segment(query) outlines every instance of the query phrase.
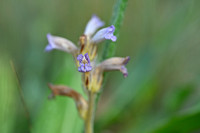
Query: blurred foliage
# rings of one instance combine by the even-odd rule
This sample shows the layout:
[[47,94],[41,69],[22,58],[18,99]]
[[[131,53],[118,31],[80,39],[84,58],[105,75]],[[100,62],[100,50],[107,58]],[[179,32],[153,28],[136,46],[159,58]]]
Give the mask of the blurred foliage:
[[16,109],[18,102],[18,98],[16,84],[12,73],[11,68],[9,65],[9,61],[7,61],[1,58],[0,61],[1,64],[0,69],[0,106],[0,124],[0,132],[5,133],[15,132],[15,127],[17,115],[17,109]]
[[[157,133],[187,133],[200,131],[200,56],[200,16],[200,0],[129,0],[127,6],[127,8],[116,45],[116,56],[125,56],[129,55],[131,59],[128,65],[129,75],[125,80],[119,72],[113,72],[109,75],[97,109],[95,124],[95,133],[144,133],[148,132]],[[54,35],[63,36],[77,43],[79,36],[83,33],[85,25],[93,13],[97,14],[108,26],[115,0],[107,1],[109,0],[56,0],[32,1],[18,0],[0,0],[0,7],[0,106],[0,133],[25,133],[30,132],[37,133],[48,132],[82,133],[83,123],[79,117],[73,101],[69,98],[61,97],[51,100],[47,98],[50,93],[46,83],[51,82],[55,84],[64,84],[73,88],[83,94],[81,86],[81,76],[76,69],[71,56],[56,50],[45,54],[44,49],[47,43],[46,34],[50,32]],[[18,79],[23,90],[24,100],[27,105],[30,116],[26,116],[25,109],[21,101],[19,90],[17,83]],[[19,76],[17,80],[9,62],[12,59]],[[101,54],[103,44],[101,44],[99,50]],[[28,122],[30,118],[31,123]]]

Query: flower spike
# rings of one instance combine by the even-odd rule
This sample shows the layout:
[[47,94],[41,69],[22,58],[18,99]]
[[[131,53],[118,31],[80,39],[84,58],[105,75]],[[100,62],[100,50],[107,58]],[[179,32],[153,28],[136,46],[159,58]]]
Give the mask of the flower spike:
[[77,47],[70,41],[64,38],[51,35],[52,34],[47,34],[47,37],[49,44],[46,46],[45,51],[48,52],[54,49],[56,49],[64,51],[70,53],[75,53],[76,50],[77,52]]
[[104,26],[104,22],[100,20],[100,18],[95,15],[94,14],[88,23],[85,29],[84,34],[89,36],[93,35],[96,31],[98,29],[103,26]]
[[87,24],[84,33],[79,40],[79,45],[78,49],[70,40],[60,37],[51,35],[52,34],[47,34],[48,44],[44,50],[48,52],[54,49],[60,50],[72,54],[79,72],[82,72],[82,81],[84,89],[87,95],[87,102],[81,94],[70,88],[66,86],[62,85],[56,85],[48,84],[48,85],[52,92],[49,98],[53,98],[56,96],[66,96],[71,98],[74,100],[80,115],[85,122],[85,132],[89,133],[93,132],[92,126],[93,126],[95,103],[97,94],[100,90],[102,86],[104,77],[103,73],[107,71],[120,71],[124,77],[128,77],[128,72],[126,66],[130,59],[129,56],[124,58],[120,57],[115,57],[107,59],[99,64],[96,64],[97,54],[98,45],[95,45],[107,39],[115,42],[118,38],[114,35],[115,29],[114,25],[97,30],[104,25],[104,22],[100,20],[97,16],[93,15]]
[[99,43],[105,40],[105,39],[110,40],[112,40],[114,43],[117,39],[117,37],[113,35],[113,34],[115,30],[115,26],[113,25],[110,26],[106,28],[104,28],[100,30],[96,33],[92,39],[92,42],[95,43]]

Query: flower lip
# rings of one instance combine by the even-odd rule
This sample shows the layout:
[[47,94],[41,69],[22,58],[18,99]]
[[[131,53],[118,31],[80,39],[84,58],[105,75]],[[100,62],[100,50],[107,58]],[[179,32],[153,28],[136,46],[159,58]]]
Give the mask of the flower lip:
[[106,38],[104,39],[109,39],[115,42],[117,39],[117,37],[113,35],[113,34],[115,30],[115,29],[114,25],[111,25],[111,26],[107,28],[107,32],[104,37]]
[[45,52],[51,52],[49,51],[53,50],[53,48],[49,43],[45,48]]
[[126,78],[128,76],[128,72],[126,67],[125,66],[121,66],[120,72],[121,71],[122,72],[124,77]]
[[127,65],[127,64],[130,60],[130,58],[131,57],[127,56],[124,61],[123,64],[126,65]]
[[52,40],[52,36],[49,32],[47,35],[48,42],[49,42],[45,49],[46,52],[48,52],[52,50],[56,47],[53,41]]
[[105,40],[105,39],[112,40],[114,43],[117,39],[118,38],[114,35],[113,34],[115,30],[115,26],[113,25],[110,26],[105,28],[104,28],[100,30],[96,33],[92,39],[92,42],[97,43],[99,43]]
[[81,54],[77,56],[77,59],[80,63],[82,61],[83,57],[83,55]]
[[85,68],[87,72],[91,71],[92,70],[92,66],[88,65],[90,64],[85,64]]
[[115,30],[115,26],[113,25],[111,25],[108,30],[111,32],[114,32]]
[[126,67],[124,66],[128,64],[127,63],[130,61],[130,57],[129,56],[125,57],[125,58],[123,62],[124,65],[122,66],[120,71],[122,72],[124,77],[126,78],[128,76],[128,72]]

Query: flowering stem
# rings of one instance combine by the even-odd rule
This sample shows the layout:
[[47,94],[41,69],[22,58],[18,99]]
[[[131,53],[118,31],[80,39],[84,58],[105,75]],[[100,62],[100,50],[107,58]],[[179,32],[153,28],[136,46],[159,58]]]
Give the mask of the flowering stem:
[[95,108],[95,105],[96,93],[94,93],[90,91],[89,94],[89,101],[88,110],[87,117],[85,123],[85,133],[93,133],[94,118],[94,116],[95,110],[94,112]]
[[[114,25],[116,29],[115,30],[115,34],[118,38],[119,34],[119,32],[121,25],[123,21],[124,15],[128,0],[117,0],[116,4],[115,4],[113,13],[111,21],[111,25]],[[94,117],[96,105],[97,105],[100,93],[97,97],[97,94],[95,93],[89,92],[89,104],[87,117],[85,123],[85,133],[93,133]],[[115,43],[110,41],[106,41],[103,52],[102,59],[103,60],[107,59],[108,58],[113,56],[114,54],[115,49],[116,45]]]

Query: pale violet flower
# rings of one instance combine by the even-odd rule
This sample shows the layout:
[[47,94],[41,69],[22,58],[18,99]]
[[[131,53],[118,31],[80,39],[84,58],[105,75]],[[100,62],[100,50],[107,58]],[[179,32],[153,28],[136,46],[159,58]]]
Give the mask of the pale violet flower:
[[93,36],[92,41],[94,43],[99,43],[107,39],[110,40],[112,40],[114,43],[117,39],[117,37],[113,35],[113,34],[115,30],[115,29],[114,25],[111,25],[111,26],[104,28],[100,30]]
[[126,77],[128,76],[128,72],[126,67],[125,67],[129,61],[130,59],[130,57],[128,56],[124,58],[120,57],[113,57],[106,60],[99,64],[96,69],[100,69],[98,71],[104,72],[105,71],[109,71],[120,70],[118,71],[122,72],[123,76]]
[[98,29],[103,26],[104,26],[104,22],[100,20],[100,18],[95,15],[92,16],[92,17],[87,24],[87,25],[84,32],[85,35],[89,36],[93,35],[96,31]]
[[52,34],[47,34],[48,44],[45,49],[45,51],[49,52],[50,51],[54,49],[62,50],[63,51],[70,53],[74,53],[77,49],[77,47],[70,41],[64,38],[51,35]]

